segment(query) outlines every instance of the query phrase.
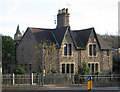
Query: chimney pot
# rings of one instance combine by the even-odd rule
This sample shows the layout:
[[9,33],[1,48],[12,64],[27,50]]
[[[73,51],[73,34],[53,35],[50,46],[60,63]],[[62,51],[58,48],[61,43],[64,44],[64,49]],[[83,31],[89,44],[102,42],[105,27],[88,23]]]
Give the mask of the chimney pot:
[[60,10],[58,10],[58,14],[61,14],[63,12]]
[[68,7],[66,10],[66,13],[68,13]]
[[62,13],[66,13],[66,9],[64,7],[62,10]]

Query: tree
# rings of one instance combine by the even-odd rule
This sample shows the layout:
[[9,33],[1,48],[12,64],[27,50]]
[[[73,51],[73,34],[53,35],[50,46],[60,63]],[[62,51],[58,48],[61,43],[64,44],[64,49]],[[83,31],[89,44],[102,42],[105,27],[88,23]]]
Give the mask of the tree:
[[113,58],[113,72],[118,74],[119,72],[120,74],[120,68],[119,70],[120,63],[119,59],[120,61],[120,57],[118,55],[114,55]]
[[2,36],[2,57],[3,61],[13,61],[15,56],[15,52],[14,54],[15,50],[15,43],[13,39],[9,36]]
[[[8,64],[10,64],[14,62],[14,59],[15,59],[15,45],[16,43],[14,41],[10,36],[2,36],[2,60],[3,62],[2,61],[3,69],[5,69],[5,71],[7,71]],[[3,70],[4,71],[4,70]]]
[[[53,73],[57,72],[53,70],[52,61],[55,61],[56,57],[54,56],[57,55],[57,50],[58,52],[57,48],[57,44],[53,43],[48,40],[44,41],[45,42],[42,41],[37,45],[34,47],[37,49],[37,53],[39,58],[40,61],[41,59],[41,63],[40,67],[42,67],[42,54],[45,54],[44,55],[44,66],[48,66],[46,67],[45,68],[46,72],[48,73],[52,73],[55,72]],[[42,53],[42,48],[44,45],[44,52]],[[56,66],[55,69],[57,70]]]
[[13,71],[13,73],[18,74],[25,74],[26,73],[23,67],[16,67]]
[[83,75],[87,74],[90,70],[90,68],[89,68],[87,63],[84,61],[81,63],[83,64],[79,66],[79,68],[78,73],[82,75]]

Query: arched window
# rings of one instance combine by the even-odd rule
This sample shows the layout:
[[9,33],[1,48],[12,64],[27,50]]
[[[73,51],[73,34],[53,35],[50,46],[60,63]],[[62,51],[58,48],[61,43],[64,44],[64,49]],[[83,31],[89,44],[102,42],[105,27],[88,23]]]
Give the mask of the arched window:
[[69,67],[70,69],[69,65],[68,63],[66,69],[67,67],[66,72],[67,73],[69,73]]
[[71,73],[74,73],[74,64],[71,64]]
[[90,44],[89,47],[89,56],[96,56],[96,44],[92,44],[94,45]]
[[95,71],[98,71],[98,64],[96,62],[95,67]]
[[65,73],[65,64],[62,64],[62,73]]
[[94,43],[93,48],[93,55],[96,56],[96,45]]
[[68,55],[72,55],[72,49],[71,46],[72,48],[71,44],[68,44]]
[[67,44],[64,44],[64,54],[66,57],[67,53]]
[[92,56],[92,45],[90,43],[89,48],[89,55]]

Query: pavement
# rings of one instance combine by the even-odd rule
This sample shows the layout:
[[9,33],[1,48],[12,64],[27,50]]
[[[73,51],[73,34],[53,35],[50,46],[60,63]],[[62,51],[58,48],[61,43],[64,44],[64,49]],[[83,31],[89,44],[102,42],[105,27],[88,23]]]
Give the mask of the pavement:
[[[77,85],[44,85],[44,87],[41,87],[41,85],[15,85],[13,86],[3,86],[2,89],[3,91],[12,90],[78,90],[87,91],[87,89],[88,91],[87,86]],[[109,91],[113,92],[111,91],[116,91],[120,88],[116,87],[93,87],[92,90],[92,92],[99,90],[104,91],[102,92],[106,91],[111,92]],[[120,92],[119,90],[118,92]]]

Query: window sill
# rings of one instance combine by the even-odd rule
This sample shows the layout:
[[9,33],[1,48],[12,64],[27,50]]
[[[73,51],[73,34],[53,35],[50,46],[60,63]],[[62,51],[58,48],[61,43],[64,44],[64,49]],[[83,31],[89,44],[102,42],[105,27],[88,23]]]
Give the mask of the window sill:
[[97,55],[95,56],[87,56],[92,58],[97,57]]
[[73,57],[73,55],[63,55],[63,57]]

